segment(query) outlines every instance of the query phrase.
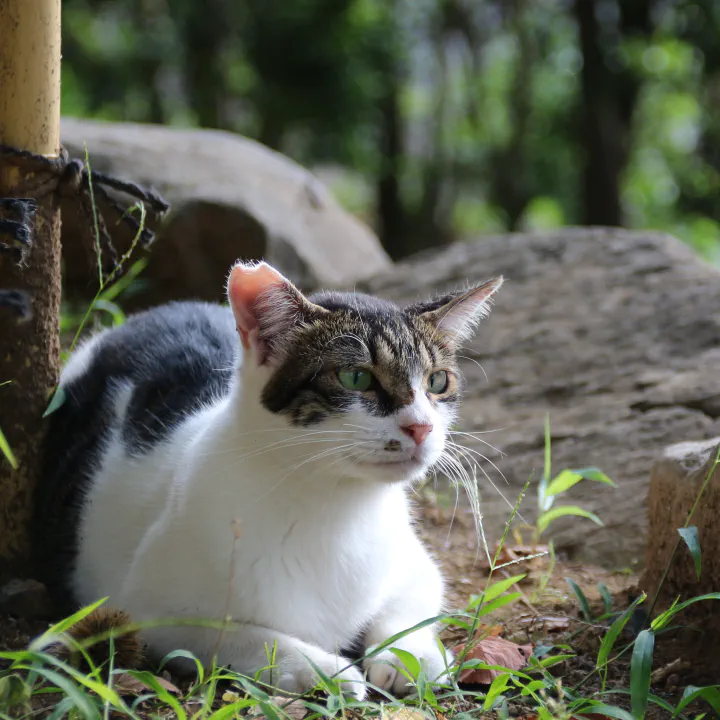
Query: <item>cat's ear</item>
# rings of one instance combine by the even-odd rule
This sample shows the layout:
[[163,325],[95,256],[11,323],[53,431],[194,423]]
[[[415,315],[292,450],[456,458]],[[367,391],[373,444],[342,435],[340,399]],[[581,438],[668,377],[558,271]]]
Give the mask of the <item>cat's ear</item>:
[[258,364],[265,364],[275,358],[281,351],[289,333],[293,328],[317,315],[328,312],[322,308],[309,302],[291,282],[266,262],[252,263],[238,262],[231,270],[227,286],[228,299],[234,315],[238,331],[244,348],[252,351]]
[[449,337],[453,344],[458,344],[471,337],[478,323],[489,314],[491,299],[503,283],[503,277],[497,277],[468,290],[447,294],[430,301],[416,304],[406,309],[410,313],[416,314],[436,326],[441,333]]

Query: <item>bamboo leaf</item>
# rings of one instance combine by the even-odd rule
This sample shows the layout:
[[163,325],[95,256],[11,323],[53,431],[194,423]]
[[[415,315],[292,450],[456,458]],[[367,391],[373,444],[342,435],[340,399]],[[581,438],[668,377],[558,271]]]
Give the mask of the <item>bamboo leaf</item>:
[[515,584],[525,578],[527,574],[525,573],[504,579],[494,583],[478,596],[473,596],[468,606],[469,609],[475,609],[481,603],[490,602],[511,588]]
[[606,615],[612,613],[613,602],[611,593],[609,589],[605,583],[600,582],[598,585],[598,590],[601,596],[603,603],[604,612]]
[[404,665],[409,672],[413,679],[417,679],[422,669],[421,665],[417,658],[410,652],[397,648],[389,648],[389,651],[395,655]]
[[592,615],[587,597],[579,586],[573,579],[566,577],[565,580],[579,601],[582,613],[586,621],[591,622],[592,620]]
[[631,703],[632,713],[636,720],[644,720],[650,692],[651,676],[655,636],[653,630],[643,630],[636,638],[631,659],[630,678]]
[[704,699],[713,709],[715,713],[720,715],[720,686],[715,685],[704,687],[688,686],[685,690],[679,703],[678,704],[673,717],[677,717],[690,703],[699,698]]
[[555,520],[563,516],[577,516],[586,518],[601,526],[603,525],[602,521],[593,513],[577,506],[560,506],[547,511],[540,515],[537,522],[538,529],[541,534]]
[[554,498],[547,495],[547,487],[550,482],[551,470],[551,447],[550,426],[549,413],[545,420],[544,451],[544,465],[543,474],[540,480],[538,491],[538,496],[539,510],[543,513],[548,511],[553,504]]
[[611,652],[620,634],[631,617],[636,607],[646,599],[646,595],[644,594],[634,600],[632,604],[613,622],[603,638],[599,649],[596,664],[596,668],[602,668],[607,664]]
[[678,532],[686,544],[692,556],[695,566],[697,578],[700,579],[701,573],[701,550],[698,533],[698,530],[696,526],[688,526],[690,527],[679,528]]
[[566,491],[581,481],[582,482],[583,476],[573,471],[565,469],[551,481],[546,491],[548,496],[555,496]]
[[15,471],[18,467],[18,463],[10,447],[8,442],[1,429],[0,430],[0,451],[5,457]]
[[584,479],[601,483],[616,487],[615,482],[599,469],[595,467],[587,467],[589,468],[575,469],[573,472],[581,475]]
[[48,406],[44,412],[42,417],[45,418],[59,409],[64,403],[66,399],[66,394],[64,389],[62,386],[58,386]]
[[651,624],[652,630],[657,631],[662,629],[667,626],[672,618],[687,607],[697,602],[708,600],[720,600],[720,592],[714,592],[695,597],[681,603],[673,602],[673,606],[653,620]]

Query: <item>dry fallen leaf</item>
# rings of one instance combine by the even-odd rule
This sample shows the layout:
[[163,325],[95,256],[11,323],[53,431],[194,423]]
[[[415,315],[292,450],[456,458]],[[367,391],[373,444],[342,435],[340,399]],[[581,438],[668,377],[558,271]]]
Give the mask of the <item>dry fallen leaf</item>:
[[[155,692],[152,687],[128,673],[121,673],[116,676],[113,684],[113,688],[120,696],[136,696],[141,695],[147,692]],[[180,690],[172,683],[160,676],[155,676],[156,681],[166,690],[171,693],[176,695],[180,695]]]
[[[476,643],[466,655],[465,660],[480,660],[489,665],[495,665],[512,670],[518,670],[524,667],[533,650],[532,644],[520,645],[497,636],[492,635],[483,638]],[[471,684],[490,684],[494,678],[501,674],[501,671],[484,668],[467,668],[460,673],[459,681]],[[462,651],[463,645],[456,650],[458,654]]]

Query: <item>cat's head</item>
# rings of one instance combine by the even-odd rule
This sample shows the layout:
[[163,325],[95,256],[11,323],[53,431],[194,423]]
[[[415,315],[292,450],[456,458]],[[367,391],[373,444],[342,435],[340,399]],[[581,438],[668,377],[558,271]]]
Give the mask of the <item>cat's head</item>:
[[456,418],[462,383],[456,356],[457,347],[471,336],[478,322],[489,312],[489,300],[502,284],[502,278],[496,278],[477,286],[403,308],[390,302],[362,294],[326,292],[306,297],[268,263],[238,264],[232,269],[228,283],[228,295],[245,353],[244,364],[252,363],[253,375],[262,379],[261,403],[267,411],[281,417],[297,431],[308,429],[317,433],[315,437],[328,443],[326,456],[338,473],[385,482],[407,482],[423,478],[442,455],[450,427]]

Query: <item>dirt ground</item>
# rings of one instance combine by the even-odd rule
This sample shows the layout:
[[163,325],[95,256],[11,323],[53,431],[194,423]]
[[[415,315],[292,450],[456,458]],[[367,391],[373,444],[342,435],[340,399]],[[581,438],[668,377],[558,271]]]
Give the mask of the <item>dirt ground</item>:
[[[603,582],[611,592],[614,611],[622,611],[638,596],[637,577],[627,572],[613,572],[601,568],[570,563],[559,558],[548,577],[550,562],[548,556],[522,561],[523,557],[543,551],[547,546],[529,546],[530,529],[520,527],[520,538],[513,532],[508,533],[507,550],[501,554],[499,563],[521,560],[495,572],[493,581],[527,572],[527,577],[512,589],[524,593],[522,599],[495,612],[487,622],[501,625],[501,636],[521,644],[530,642],[536,645],[569,645],[577,657],[553,669],[565,687],[573,687],[582,682],[586,696],[600,687],[598,674],[592,674],[607,622],[588,623],[583,620],[578,601],[568,585],[566,578],[574,579],[589,600],[595,618],[603,613],[603,605],[598,585]],[[464,608],[471,595],[479,593],[487,583],[489,567],[484,551],[478,552],[477,536],[470,509],[460,504],[456,509],[433,498],[433,502],[419,501],[418,526],[421,534],[445,570],[449,608]],[[687,685],[703,686],[720,683],[720,654],[717,650],[718,638],[705,637],[696,624],[658,637],[656,641],[652,693],[676,705]],[[627,690],[630,686],[629,675],[630,652],[610,667],[607,687]],[[641,630],[645,615],[641,612],[630,620],[616,647],[621,648]],[[466,640],[458,632],[446,631],[443,638],[448,645]],[[650,705],[647,717],[651,720],[670,716],[664,711]],[[605,701],[629,708],[629,697],[619,695]],[[498,538],[487,538],[491,554],[497,546]],[[542,580],[547,582],[542,592],[537,591]],[[709,711],[707,705],[697,711]]]
[[[523,593],[523,598],[482,619],[504,638],[522,644],[569,645],[576,654],[575,658],[555,667],[553,671],[568,689],[581,684],[586,696],[599,688],[599,677],[593,671],[600,642],[607,626],[606,622],[588,623],[582,619],[577,601],[564,578],[570,577],[581,587],[591,604],[594,616],[602,614],[602,603],[597,584],[604,583],[612,593],[614,610],[623,610],[638,593],[635,576],[565,562],[559,557],[550,575],[548,557],[522,560],[529,554],[543,550],[542,545],[534,548],[526,544],[528,533],[524,539],[511,532],[501,560],[507,562],[517,559],[521,561],[496,571],[495,580],[527,572],[529,576],[512,589]],[[423,499],[418,499],[418,530],[443,566],[447,580],[448,608],[464,608],[471,595],[479,593],[487,583],[488,565],[484,552],[478,552],[475,527],[469,509],[461,505],[457,509]],[[675,704],[688,684],[705,685],[717,683],[720,678],[720,658],[711,640],[691,630],[683,630],[658,637],[655,655],[653,693]],[[47,623],[0,615],[0,650],[23,649],[31,639],[47,628]],[[611,666],[608,676],[608,688],[629,689],[629,654]],[[639,615],[628,623],[625,635],[619,639],[618,648],[627,643],[642,626],[643,616]],[[458,629],[447,629],[442,636],[450,647],[466,639]],[[629,708],[629,696],[618,695],[605,700]],[[651,706],[647,717],[651,720],[667,717],[668,713]],[[541,593],[537,590],[544,578],[547,582]],[[492,549],[497,540],[488,539]],[[8,665],[0,659],[0,667]]]

